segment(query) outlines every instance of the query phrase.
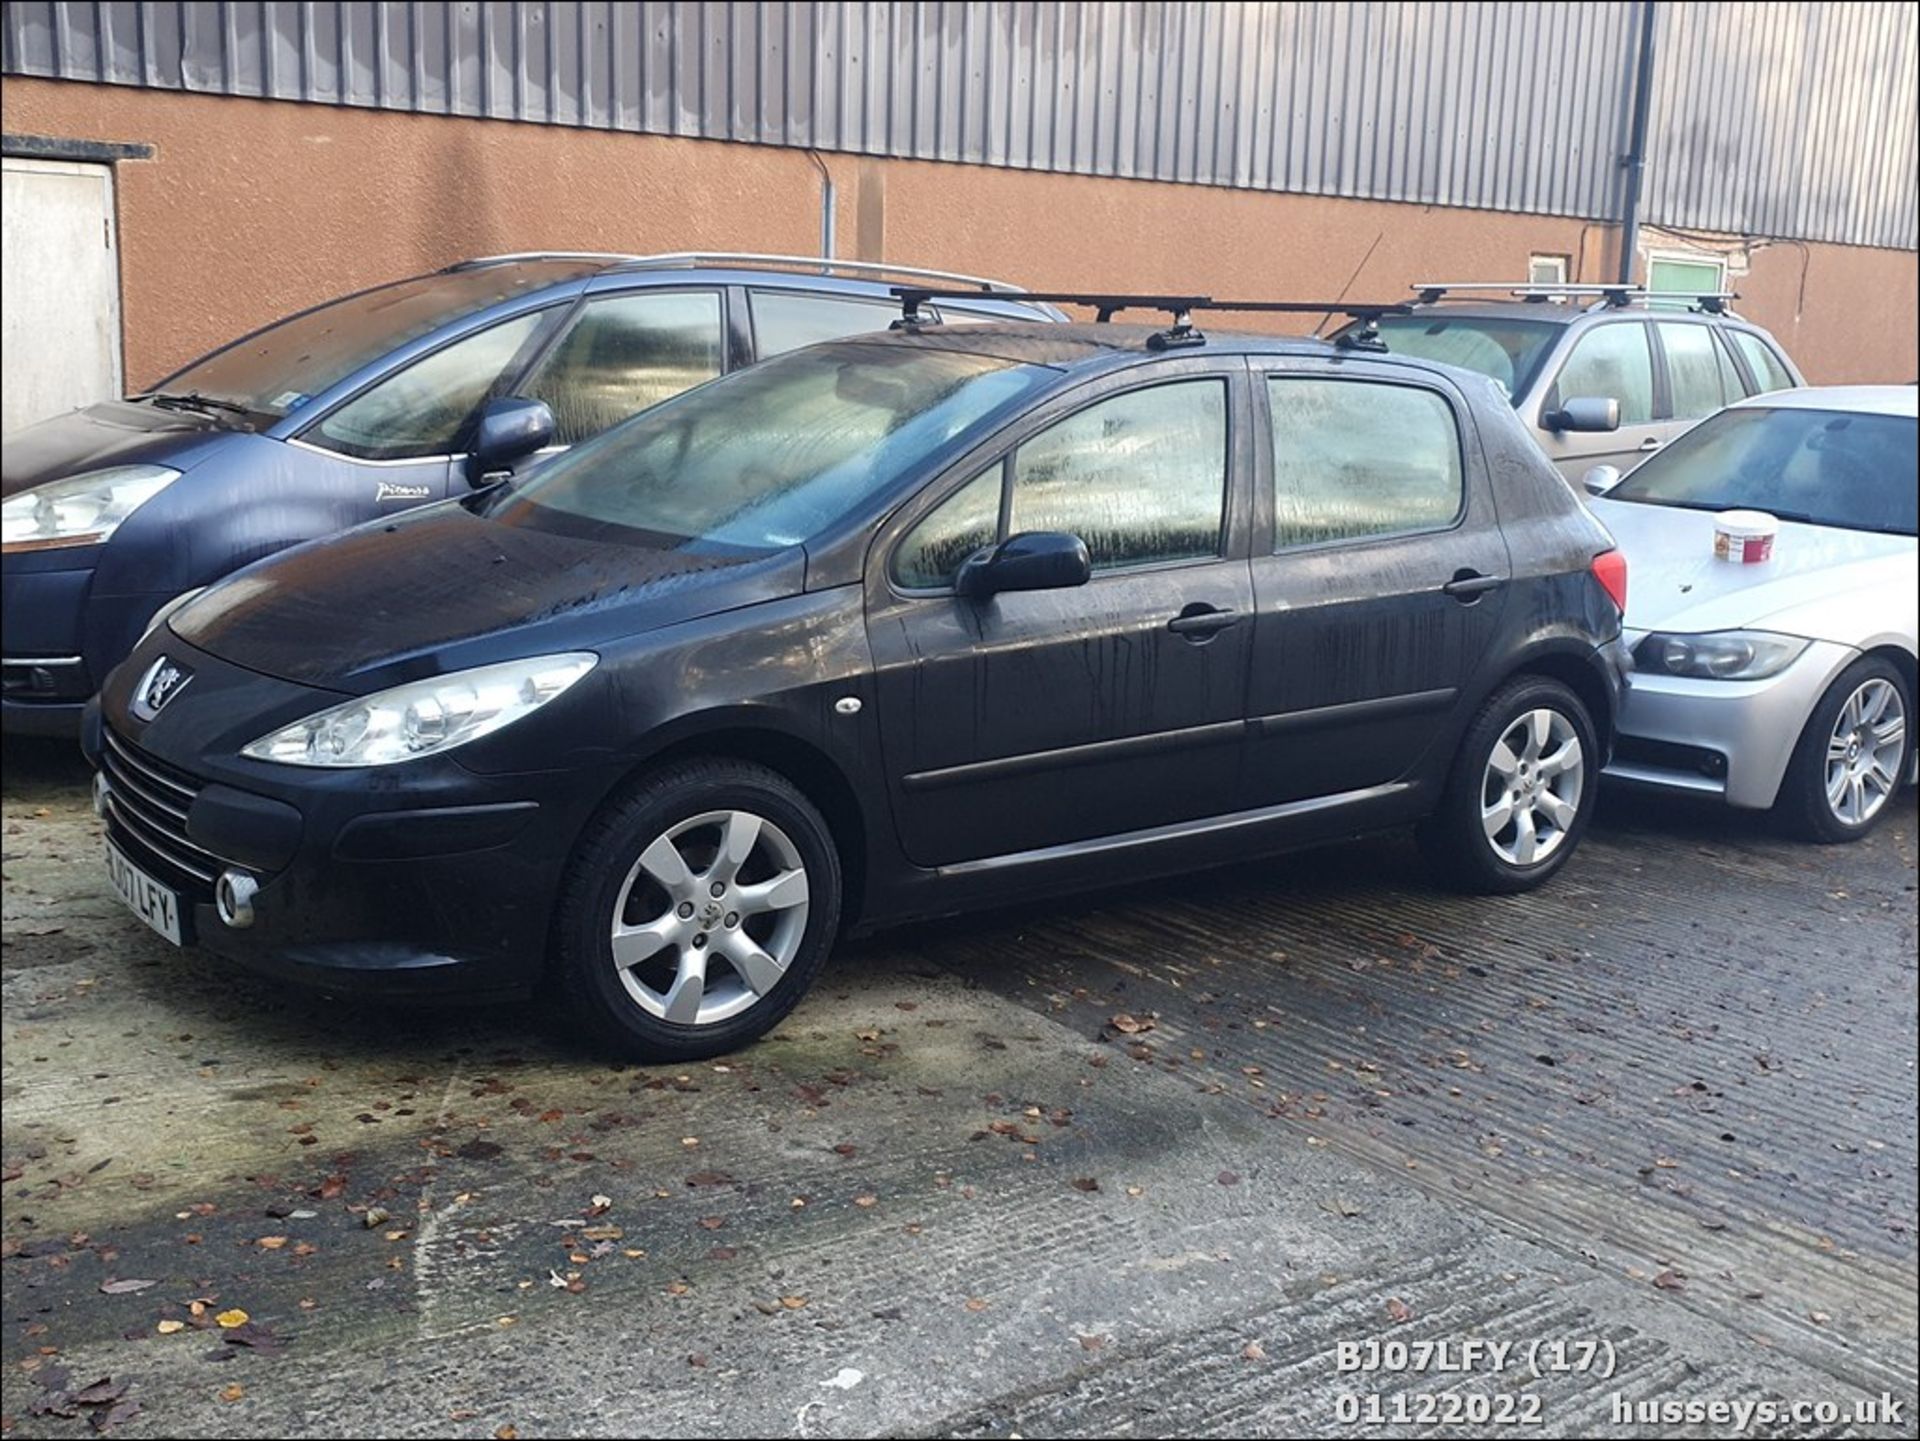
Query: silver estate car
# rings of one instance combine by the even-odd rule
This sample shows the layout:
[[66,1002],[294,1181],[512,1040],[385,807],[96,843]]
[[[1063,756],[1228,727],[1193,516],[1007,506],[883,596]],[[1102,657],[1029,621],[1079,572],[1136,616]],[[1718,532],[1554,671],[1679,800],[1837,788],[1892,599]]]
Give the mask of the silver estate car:
[[1474,369],[1500,382],[1547,455],[1570,480],[1577,480],[1592,466],[1608,463],[1624,473],[1705,417],[1746,397],[1806,384],[1797,368],[1769,333],[1730,313],[1731,294],[1672,296],[1625,286],[1420,282],[1412,314],[1380,317],[1377,334],[1388,350]]
[[[1587,482],[1592,509],[1626,552],[1632,579],[1624,631],[1636,663],[1608,775],[1645,785],[1720,797],[1737,807],[1775,808],[1800,835],[1826,843],[1859,839],[1884,817],[1902,779],[1913,779],[1920,542],[1916,540],[1916,390],[1905,385],[1798,390],[1745,400],[1709,418],[1622,481],[1605,469]],[[1715,554],[1716,516],[1735,510],[1766,512],[1778,523],[1771,559],[1750,563],[1719,559]]]

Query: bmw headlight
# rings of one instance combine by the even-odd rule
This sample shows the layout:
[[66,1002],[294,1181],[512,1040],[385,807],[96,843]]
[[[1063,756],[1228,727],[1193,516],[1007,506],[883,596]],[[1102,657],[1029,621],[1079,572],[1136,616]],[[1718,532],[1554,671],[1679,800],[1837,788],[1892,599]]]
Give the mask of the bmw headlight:
[[1707,633],[1650,633],[1633,650],[1635,665],[1642,671],[1679,677],[1728,680],[1758,680],[1777,675],[1800,656],[1811,642],[1804,638],[1759,631],[1724,631]]
[[28,488],[0,503],[0,544],[10,551],[103,543],[134,511],[181,475],[169,467],[141,464],[104,469]]
[[503,728],[562,694],[595,666],[598,657],[590,652],[573,652],[483,666],[399,686],[322,711],[248,744],[242,754],[257,759],[301,766],[350,767],[386,765],[446,751]]

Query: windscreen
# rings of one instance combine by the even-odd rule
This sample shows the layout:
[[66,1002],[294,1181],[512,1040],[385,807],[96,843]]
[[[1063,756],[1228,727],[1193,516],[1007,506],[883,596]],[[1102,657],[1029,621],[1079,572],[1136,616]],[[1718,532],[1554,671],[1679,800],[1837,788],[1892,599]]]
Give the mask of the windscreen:
[[406,280],[331,302],[283,321],[190,364],[153,388],[155,393],[202,396],[240,406],[255,414],[279,418],[382,356],[453,321],[524,292],[550,285],[586,271],[580,264],[563,262],[525,262],[493,265]]
[[1452,365],[1485,374],[1501,385],[1510,399],[1525,393],[1562,327],[1551,323],[1499,318],[1454,317],[1428,311],[1418,315],[1381,317],[1377,324],[1378,333],[1389,352]]
[[1705,510],[1756,509],[1783,519],[1857,530],[1914,535],[1920,483],[1916,478],[1916,420],[1911,417],[1806,409],[1737,407],[1707,419],[1640,466],[1606,495],[1608,499]]
[[487,510],[497,520],[609,541],[730,553],[772,551],[804,542],[874,496],[920,460],[1056,373],[1050,368],[962,352],[844,342],[800,349],[686,392],[548,463]]

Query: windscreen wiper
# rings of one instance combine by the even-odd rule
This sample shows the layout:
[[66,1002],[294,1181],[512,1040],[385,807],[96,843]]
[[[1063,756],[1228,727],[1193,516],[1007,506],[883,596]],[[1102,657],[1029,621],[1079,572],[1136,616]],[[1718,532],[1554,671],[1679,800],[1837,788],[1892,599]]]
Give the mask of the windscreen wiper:
[[202,395],[197,392],[175,394],[159,392],[153,392],[141,397],[156,405],[171,409],[187,409],[205,412],[223,411],[250,419],[254,412],[247,406],[227,400]]

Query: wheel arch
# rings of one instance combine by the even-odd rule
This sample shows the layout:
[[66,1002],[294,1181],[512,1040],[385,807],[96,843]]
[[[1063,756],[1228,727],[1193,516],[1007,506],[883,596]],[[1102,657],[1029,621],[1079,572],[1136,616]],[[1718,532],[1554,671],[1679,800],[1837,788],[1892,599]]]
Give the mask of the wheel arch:
[[869,845],[873,827],[845,770],[821,746],[785,728],[732,715],[716,724],[669,739],[637,758],[607,793],[614,797],[643,775],[678,762],[696,759],[733,759],[765,766],[796,787],[824,816],[839,853],[843,880],[842,927],[851,926],[863,912],[869,873]]

